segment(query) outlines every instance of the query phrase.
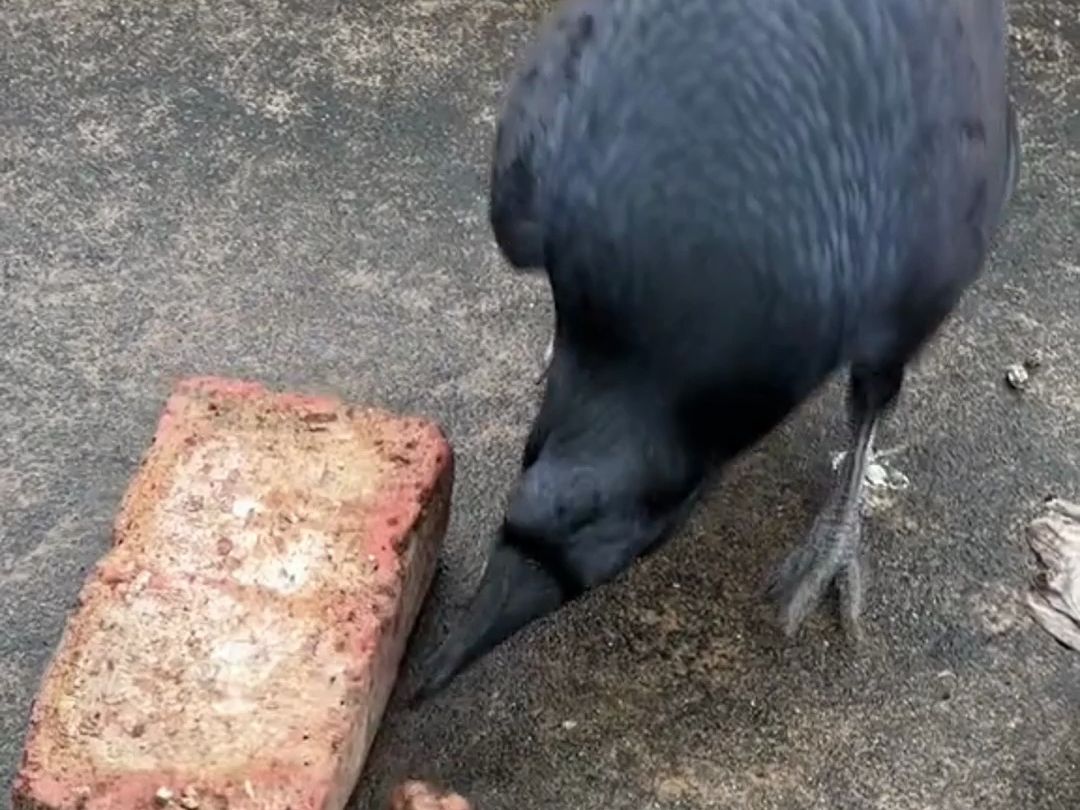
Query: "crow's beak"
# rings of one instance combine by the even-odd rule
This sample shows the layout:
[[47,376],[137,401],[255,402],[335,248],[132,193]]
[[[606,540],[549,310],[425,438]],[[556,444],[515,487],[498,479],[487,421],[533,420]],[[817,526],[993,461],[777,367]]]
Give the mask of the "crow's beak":
[[480,586],[465,614],[424,664],[422,670],[422,681],[412,699],[414,704],[424,701],[441,691],[464,669],[529,623],[558,609],[565,600],[558,581],[536,562],[501,541],[494,549],[481,580]]

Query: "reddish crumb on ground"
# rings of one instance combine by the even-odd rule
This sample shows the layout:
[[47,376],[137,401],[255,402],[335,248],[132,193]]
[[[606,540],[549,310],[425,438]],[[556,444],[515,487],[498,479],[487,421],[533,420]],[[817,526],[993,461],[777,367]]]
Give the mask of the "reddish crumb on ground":
[[471,804],[461,796],[450,791],[445,791],[427,783],[413,780],[399,785],[393,792],[389,806],[389,810],[472,810]]

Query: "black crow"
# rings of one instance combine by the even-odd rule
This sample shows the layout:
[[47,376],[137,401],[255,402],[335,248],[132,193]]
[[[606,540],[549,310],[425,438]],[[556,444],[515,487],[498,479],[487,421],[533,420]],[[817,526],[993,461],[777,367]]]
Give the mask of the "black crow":
[[577,0],[558,7],[516,71],[497,127],[489,212],[497,243],[511,265],[547,271],[557,320],[542,404],[524,449],[522,470],[472,604],[428,662],[421,698],[443,688],[459,671],[528,623],[624,571],[677,528],[706,476],[768,434],[838,369],[848,369],[852,439],[834,489],[804,541],[773,575],[769,587],[785,631],[793,634],[831,583],[836,585],[846,626],[857,634],[864,599],[859,506],[876,425],[901,390],[906,365],[945,320],[981,269],[1019,175],[1020,146],[1016,117],[1007,88],[1007,17],[1004,0]]

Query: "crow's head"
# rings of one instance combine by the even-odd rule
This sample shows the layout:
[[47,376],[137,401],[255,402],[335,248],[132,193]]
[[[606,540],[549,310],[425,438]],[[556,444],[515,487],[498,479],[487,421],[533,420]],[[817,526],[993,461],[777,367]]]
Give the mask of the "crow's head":
[[[565,383],[556,372],[526,449],[524,465],[471,605],[427,663],[419,699],[441,690],[463,669],[534,620],[551,613],[588,590],[621,574],[639,556],[655,547],[676,524],[691,501],[701,477],[699,465],[645,397],[625,391],[593,391],[590,397],[559,398],[558,387]],[[572,401],[575,405],[570,411],[561,407]]]

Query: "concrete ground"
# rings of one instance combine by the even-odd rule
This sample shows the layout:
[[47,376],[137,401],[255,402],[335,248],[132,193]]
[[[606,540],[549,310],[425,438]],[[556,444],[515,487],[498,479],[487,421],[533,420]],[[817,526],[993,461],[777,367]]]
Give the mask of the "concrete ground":
[[[467,596],[503,501],[539,391],[531,383],[549,329],[546,286],[503,269],[486,225],[486,165],[495,103],[511,59],[546,3],[503,0],[259,0],[123,3],[112,0],[8,0],[0,9],[0,711],[0,782],[13,774],[33,693],[87,568],[107,548],[111,519],[173,379],[187,373],[226,373],[426,413],[444,422],[458,450],[456,508],[439,582],[419,638],[426,641]],[[794,642],[780,640],[757,593],[763,576],[805,528],[826,484],[828,455],[844,444],[836,386],[737,466],[672,545],[624,578],[515,639],[430,704],[411,712],[395,700],[378,740],[357,805],[371,808],[398,777],[443,778],[487,810],[623,808],[1070,808],[1080,806],[1080,655],[1059,648],[1017,605],[1032,570],[1022,528],[1047,495],[1080,496],[1080,264],[1074,240],[1080,209],[1080,20],[1069,0],[1023,0],[1013,4],[1016,78],[1027,151],[1021,194],[986,276],[919,367],[881,443],[911,486],[880,499],[867,532],[874,575],[866,648],[853,653],[826,615]],[[1007,389],[1004,368],[1039,353],[1043,361],[1024,394]]]

